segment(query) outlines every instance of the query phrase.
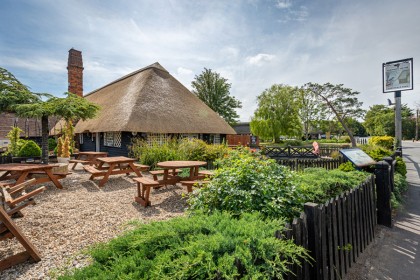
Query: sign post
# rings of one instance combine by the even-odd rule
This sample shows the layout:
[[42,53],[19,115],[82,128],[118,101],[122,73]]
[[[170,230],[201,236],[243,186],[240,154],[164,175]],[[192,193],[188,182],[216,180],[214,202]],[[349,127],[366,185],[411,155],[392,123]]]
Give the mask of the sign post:
[[402,129],[401,106],[401,91],[413,89],[413,58],[410,58],[401,60],[383,63],[383,93],[394,92],[395,100],[395,148],[400,148],[402,141]]

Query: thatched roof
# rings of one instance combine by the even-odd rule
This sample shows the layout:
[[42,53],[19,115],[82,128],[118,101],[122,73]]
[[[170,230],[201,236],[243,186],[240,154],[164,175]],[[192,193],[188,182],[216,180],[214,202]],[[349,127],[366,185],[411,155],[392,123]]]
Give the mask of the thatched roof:
[[139,70],[138,70],[86,95],[85,98],[101,107],[97,117],[84,121],[79,121],[75,128],[75,133],[90,132],[124,131],[156,133],[198,133],[221,134],[236,134],[234,130],[216,113],[173,77],[158,62]]

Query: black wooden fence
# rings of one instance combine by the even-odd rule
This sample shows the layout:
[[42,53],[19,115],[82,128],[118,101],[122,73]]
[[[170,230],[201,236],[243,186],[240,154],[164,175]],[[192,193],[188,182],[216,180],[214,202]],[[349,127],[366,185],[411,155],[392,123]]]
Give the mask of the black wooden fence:
[[284,147],[274,146],[266,146],[261,148],[262,154],[274,159],[287,158],[316,158],[319,156],[330,156],[334,153],[338,153],[342,149],[346,149],[351,147],[348,145],[342,145],[338,146],[319,146],[320,154],[318,155],[314,154],[314,150],[312,146],[288,146]]
[[362,184],[354,189],[328,201],[324,204],[305,203],[304,211],[299,218],[294,218],[292,225],[286,225],[286,231],[283,238],[293,239],[296,244],[304,247],[309,250],[310,254],[314,261],[310,264],[306,262],[300,267],[296,267],[292,268],[295,275],[287,275],[287,279],[341,279],[348,271],[357,258],[373,240],[375,234],[374,230],[377,223],[376,214],[375,183],[373,175]]
[[280,158],[276,159],[277,163],[288,167],[292,170],[295,171],[302,171],[306,168],[311,167],[319,167],[327,169],[327,170],[336,169],[344,162],[344,159],[341,157],[335,159],[327,158],[305,159],[298,158],[292,159],[284,159]]

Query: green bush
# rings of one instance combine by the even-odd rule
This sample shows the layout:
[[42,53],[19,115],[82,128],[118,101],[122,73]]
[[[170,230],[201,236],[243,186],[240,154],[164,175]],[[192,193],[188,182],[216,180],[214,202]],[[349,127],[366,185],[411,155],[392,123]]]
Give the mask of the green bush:
[[390,136],[373,136],[369,138],[368,143],[369,145],[380,146],[386,149],[391,150],[393,150],[392,149],[394,142],[394,138]]
[[178,150],[180,153],[181,157],[185,159],[192,160],[205,161],[205,157],[206,149],[207,144],[203,141],[198,139],[190,139],[187,138],[179,140],[178,145]]
[[17,156],[20,157],[37,157],[41,156],[41,149],[34,141],[30,140],[28,140],[21,148],[19,151]]
[[396,157],[396,164],[395,171],[403,176],[406,176],[407,172],[406,164],[402,158],[403,157]]
[[130,155],[138,159],[143,164],[149,165],[153,170],[158,162],[172,160],[195,160],[211,162],[226,155],[229,149],[226,145],[222,144],[218,145],[212,144],[207,144],[203,141],[198,139],[184,139],[178,140],[174,139],[164,143],[153,142],[149,143],[143,140],[135,139],[130,147]]
[[287,168],[278,164],[273,160],[253,156],[249,150],[243,149],[232,150],[228,156],[218,161],[218,171],[206,188],[202,188],[198,190],[190,196],[188,201],[191,209],[195,210],[199,209],[204,211],[210,213],[216,210],[223,210],[228,211],[235,215],[239,215],[244,212],[253,212],[258,211],[267,217],[285,217],[289,219],[299,215],[302,210],[302,196],[296,189],[292,183],[293,173]]
[[50,151],[54,151],[57,146],[57,142],[55,138],[48,138],[48,150]]
[[183,159],[178,149],[178,146],[176,140],[172,140],[164,143],[155,142],[149,143],[143,140],[139,139],[135,139],[132,144],[131,149],[131,155],[138,159],[141,163],[147,165],[151,166],[151,170],[155,168],[157,163],[159,162],[173,160],[183,160]]
[[300,140],[284,140],[284,145],[287,146],[302,146],[302,141]]
[[275,232],[283,228],[284,220],[263,220],[259,214],[243,214],[240,219],[235,219],[227,213],[215,213],[211,215],[196,214],[189,217],[180,217],[165,221],[153,222],[149,224],[141,225],[136,229],[106,244],[99,245],[91,251],[93,262],[90,266],[74,271],[58,279],[283,279],[293,264],[300,265],[302,260],[308,258],[304,249],[294,244],[293,240],[275,239]]
[[299,192],[304,195],[305,202],[324,203],[329,199],[337,196],[346,191],[353,189],[368,179],[370,175],[369,173],[358,171],[351,171],[345,172],[337,169],[333,170],[327,170],[323,168],[307,168],[300,174],[295,179],[295,183]]
[[351,143],[351,140],[349,136],[341,136],[340,139],[341,141],[339,142],[346,143]]
[[356,170],[355,167],[352,162],[348,161],[347,162],[340,164],[341,165],[337,168],[340,170],[346,172],[354,171]]
[[362,145],[361,147],[363,151],[369,155],[370,157],[376,161],[380,161],[383,160],[384,157],[390,156],[392,155],[392,151],[387,149],[380,146],[370,145]]
[[395,173],[394,176],[394,190],[392,194],[391,201],[393,209],[394,208],[398,208],[399,206],[403,201],[403,195],[408,189],[408,184],[405,177],[399,173]]

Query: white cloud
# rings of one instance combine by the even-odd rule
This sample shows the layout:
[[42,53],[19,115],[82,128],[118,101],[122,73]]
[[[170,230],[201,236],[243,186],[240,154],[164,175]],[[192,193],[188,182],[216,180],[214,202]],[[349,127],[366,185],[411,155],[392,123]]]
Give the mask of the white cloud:
[[229,59],[234,59],[238,58],[240,51],[239,49],[234,47],[228,46],[229,47],[224,47],[220,52],[223,56]]
[[277,0],[276,7],[280,9],[284,9],[288,8],[292,6],[291,0]]
[[268,54],[261,53],[254,56],[248,57],[246,59],[249,64],[259,66],[263,65],[264,63],[272,61],[272,60],[277,56]]

